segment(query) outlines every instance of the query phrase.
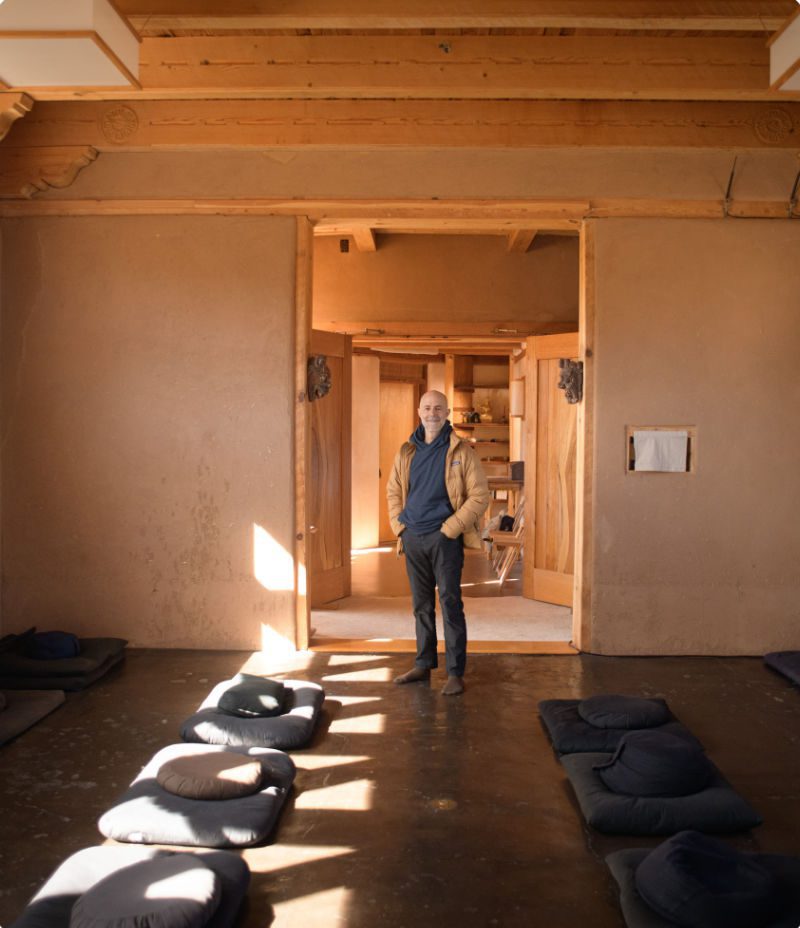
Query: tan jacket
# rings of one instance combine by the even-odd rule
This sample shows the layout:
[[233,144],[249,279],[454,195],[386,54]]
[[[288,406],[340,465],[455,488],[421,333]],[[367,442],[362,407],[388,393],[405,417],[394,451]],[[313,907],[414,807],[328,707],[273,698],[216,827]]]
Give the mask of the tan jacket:
[[[486,478],[477,455],[467,442],[459,438],[453,430],[450,436],[450,444],[446,457],[445,483],[449,499],[454,512],[442,525],[441,530],[448,538],[455,538],[463,534],[465,547],[480,548],[481,544],[479,521],[489,504],[490,496]],[[405,442],[397,453],[387,487],[388,510],[392,529],[398,537],[397,553],[402,553],[402,540],[400,536],[405,527],[397,518],[405,507],[409,484],[411,462],[417,448],[412,442]]]

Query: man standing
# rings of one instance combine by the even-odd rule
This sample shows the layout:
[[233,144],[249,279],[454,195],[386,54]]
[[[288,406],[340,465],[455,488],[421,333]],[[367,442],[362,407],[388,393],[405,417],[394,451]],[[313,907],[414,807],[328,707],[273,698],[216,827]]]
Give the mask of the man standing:
[[477,456],[468,443],[457,436],[448,420],[447,397],[438,391],[429,391],[422,396],[418,412],[421,424],[397,453],[387,487],[388,508],[392,529],[398,537],[398,553],[405,553],[416,625],[417,654],[414,668],[394,679],[397,685],[428,680],[432,669],[438,665],[435,617],[435,591],[438,586],[445,636],[447,680],[442,690],[444,696],[463,693],[467,639],[466,624],[461,593],[461,576],[464,559],[464,546],[480,548],[479,519],[488,506],[490,496],[486,479]]

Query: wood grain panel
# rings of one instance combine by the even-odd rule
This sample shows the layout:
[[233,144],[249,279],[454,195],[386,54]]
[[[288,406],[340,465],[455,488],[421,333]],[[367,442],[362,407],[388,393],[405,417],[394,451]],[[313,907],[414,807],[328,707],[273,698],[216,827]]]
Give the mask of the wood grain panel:
[[546,570],[572,574],[574,561],[575,465],[576,407],[565,402],[563,391],[557,388],[560,372],[557,359],[538,361],[539,401],[537,456],[537,515],[534,566]]
[[[253,36],[229,35],[145,38],[140,57],[141,92],[137,98],[155,98],[179,92],[184,98],[234,94],[281,98],[307,98],[616,99],[769,99],[769,52],[762,37],[720,36],[570,35],[362,35]],[[56,91],[38,92],[40,98],[54,98]]]
[[314,506],[308,514],[311,537],[310,560],[312,569],[323,571],[341,566],[344,558],[342,547],[337,502],[342,480],[341,461],[337,452],[342,426],[341,396],[342,358],[328,357],[327,362],[331,372],[332,388],[327,396],[310,404],[311,416],[311,478],[318,490],[314,495]]
[[312,607],[350,594],[350,443],[351,421],[350,411],[351,357],[350,343],[347,337],[313,331],[311,341],[311,353],[325,354],[331,374],[331,388],[327,396],[309,403],[309,430],[310,456],[307,503],[307,562],[309,574],[309,596]]
[[414,146],[534,148],[581,146],[796,149],[800,120],[800,103],[785,101],[709,101],[401,100],[231,100],[152,100],[40,102],[14,129],[4,143],[16,147],[90,145],[101,151],[212,148],[293,148],[299,146],[353,146],[379,149]]
[[526,439],[525,460],[531,463],[526,470],[526,543],[523,564],[523,595],[534,599],[572,606],[572,594],[575,544],[577,407],[566,402],[564,392],[557,387],[560,374],[559,357],[576,358],[578,351],[578,333],[528,338],[526,389]]

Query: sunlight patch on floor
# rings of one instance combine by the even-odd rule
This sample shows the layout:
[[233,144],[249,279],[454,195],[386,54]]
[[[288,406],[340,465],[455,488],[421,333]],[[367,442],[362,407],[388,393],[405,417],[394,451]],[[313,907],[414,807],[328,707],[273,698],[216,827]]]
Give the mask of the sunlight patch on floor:
[[374,714],[345,718],[334,719],[330,724],[329,731],[336,734],[383,734],[386,726],[385,714],[375,713]]
[[374,781],[367,779],[359,779],[329,786],[305,789],[296,796],[294,810],[308,810],[369,811],[373,808]]
[[313,925],[334,925],[338,923],[345,923],[353,894],[352,890],[343,886],[308,894],[275,904],[276,922],[283,928],[308,928],[310,922],[309,913],[313,913]]
[[351,683],[356,682],[389,682],[392,678],[391,670],[387,667],[376,667],[374,668],[357,670],[350,672],[335,674],[327,674],[323,676],[323,680],[330,682],[338,681]]

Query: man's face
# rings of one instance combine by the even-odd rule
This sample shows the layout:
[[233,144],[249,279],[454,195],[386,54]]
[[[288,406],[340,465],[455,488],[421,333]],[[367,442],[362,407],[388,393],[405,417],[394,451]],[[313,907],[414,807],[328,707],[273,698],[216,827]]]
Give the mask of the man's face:
[[428,436],[435,436],[440,432],[446,421],[450,411],[447,405],[446,396],[436,391],[432,391],[423,395],[418,411],[419,417]]

